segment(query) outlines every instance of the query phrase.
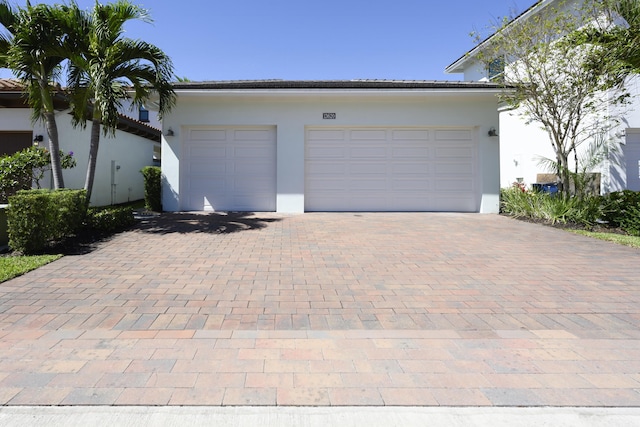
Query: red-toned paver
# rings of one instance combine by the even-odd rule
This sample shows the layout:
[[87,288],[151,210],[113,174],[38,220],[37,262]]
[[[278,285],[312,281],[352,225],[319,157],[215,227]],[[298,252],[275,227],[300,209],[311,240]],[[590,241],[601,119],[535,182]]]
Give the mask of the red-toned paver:
[[235,405],[610,406],[640,406],[640,251],[550,228],[493,215],[416,213],[317,213],[300,215],[254,214],[165,214],[100,244],[87,254],[68,256],[21,277],[0,284],[0,405]]

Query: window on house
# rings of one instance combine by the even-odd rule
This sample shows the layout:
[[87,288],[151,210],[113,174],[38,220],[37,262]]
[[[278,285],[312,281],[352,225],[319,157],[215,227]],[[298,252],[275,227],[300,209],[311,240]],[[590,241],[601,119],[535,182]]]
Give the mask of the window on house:
[[503,79],[504,75],[505,62],[503,58],[499,58],[494,60],[489,63],[488,68],[488,77],[490,81],[498,81]]
[[144,106],[140,106],[139,109],[139,121],[144,122],[149,122],[149,112]]

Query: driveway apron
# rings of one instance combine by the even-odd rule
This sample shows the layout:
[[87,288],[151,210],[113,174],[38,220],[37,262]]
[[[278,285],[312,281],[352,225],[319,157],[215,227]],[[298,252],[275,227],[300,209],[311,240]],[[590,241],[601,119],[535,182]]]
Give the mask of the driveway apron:
[[310,213],[301,215],[186,213],[151,218],[79,255],[70,255],[23,276],[0,284],[0,405],[119,405],[488,406],[640,406],[640,251],[551,228],[494,215],[427,213]]

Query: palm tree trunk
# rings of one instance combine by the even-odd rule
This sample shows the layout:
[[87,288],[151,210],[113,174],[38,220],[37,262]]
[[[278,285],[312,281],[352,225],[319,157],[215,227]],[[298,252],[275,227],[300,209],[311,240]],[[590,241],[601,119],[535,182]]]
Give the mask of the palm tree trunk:
[[46,128],[49,141],[49,148],[50,154],[54,188],[59,189],[64,188],[64,182],[62,173],[62,169],[59,152],[60,152],[58,134],[57,126],[54,112],[45,112],[44,115]]
[[96,161],[98,153],[100,134],[100,121],[94,118],[92,121],[90,147],[85,184],[84,188],[86,191],[86,204],[89,205],[91,197],[95,174],[96,165]]

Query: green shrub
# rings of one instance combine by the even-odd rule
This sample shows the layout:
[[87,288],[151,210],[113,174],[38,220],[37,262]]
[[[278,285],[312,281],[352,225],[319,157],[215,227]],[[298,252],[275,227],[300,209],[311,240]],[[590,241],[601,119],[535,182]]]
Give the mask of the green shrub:
[[[17,193],[18,191],[30,189],[34,183],[39,189],[40,185],[39,182],[50,168],[50,156],[49,151],[43,148],[35,147],[30,147],[13,154],[0,157],[0,203],[7,203],[8,197]],[[76,163],[72,152],[65,154],[61,151],[60,154],[62,166],[65,169],[75,167]]]
[[501,189],[501,212],[520,218],[529,218],[547,221],[553,223],[573,223],[590,226],[600,217],[600,203],[599,198],[594,196],[574,197],[567,197],[559,194],[553,195],[546,193],[534,191],[528,191],[521,186],[515,186],[510,188]]
[[42,251],[48,243],[74,234],[83,224],[85,213],[86,192],[82,190],[60,190],[56,191],[46,190],[24,190],[9,198],[9,206],[7,210],[7,216],[9,240],[10,247],[19,252],[27,254]]
[[615,227],[620,227],[628,233],[632,235],[640,236],[640,192],[636,192],[628,190],[610,193],[601,197],[602,211],[602,219]]
[[141,171],[144,177],[145,201],[145,207],[150,210],[158,212],[162,212],[161,193],[161,168],[156,166],[146,166]]
[[86,227],[90,230],[103,234],[109,234],[125,230],[136,222],[133,213],[132,207],[112,206],[109,207],[90,208],[87,214]]

